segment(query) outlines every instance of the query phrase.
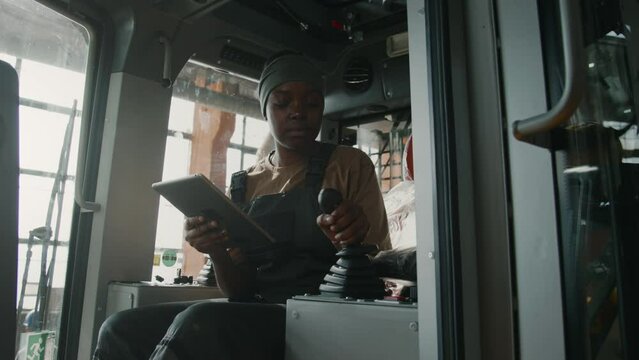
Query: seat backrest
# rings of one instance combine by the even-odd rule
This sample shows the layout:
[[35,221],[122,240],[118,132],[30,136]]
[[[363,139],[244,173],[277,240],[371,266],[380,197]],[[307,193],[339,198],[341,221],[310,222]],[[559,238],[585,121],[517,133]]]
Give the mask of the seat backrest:
[[18,149],[18,107],[19,101],[18,94],[18,76],[14,68],[5,62],[0,61],[0,170],[1,174],[0,179],[0,251],[4,260],[0,262],[0,282],[3,286],[3,290],[7,296],[0,296],[0,323],[0,333],[4,335],[0,336],[0,359],[13,359],[15,354],[16,316],[17,269],[18,249],[18,180],[19,172]]

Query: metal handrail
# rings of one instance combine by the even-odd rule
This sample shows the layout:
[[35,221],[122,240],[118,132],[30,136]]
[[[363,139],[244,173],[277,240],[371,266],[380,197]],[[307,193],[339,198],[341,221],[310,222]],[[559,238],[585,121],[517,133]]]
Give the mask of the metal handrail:
[[564,77],[564,90],[560,99],[548,112],[522,120],[514,121],[513,126],[513,135],[519,140],[523,140],[531,136],[552,130],[566,121],[574,114],[582,99],[586,84],[586,71],[582,56],[583,48],[583,40],[580,8],[577,0],[559,0],[559,7],[561,23],[562,41],[564,52],[564,64],[565,68]]

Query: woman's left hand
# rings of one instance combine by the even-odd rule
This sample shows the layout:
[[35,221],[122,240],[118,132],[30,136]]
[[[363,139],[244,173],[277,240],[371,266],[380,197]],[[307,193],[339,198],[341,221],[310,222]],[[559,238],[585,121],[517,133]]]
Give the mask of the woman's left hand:
[[336,247],[361,243],[370,229],[370,225],[366,215],[359,205],[347,199],[346,199],[330,214],[322,214],[317,217],[317,223],[326,235]]

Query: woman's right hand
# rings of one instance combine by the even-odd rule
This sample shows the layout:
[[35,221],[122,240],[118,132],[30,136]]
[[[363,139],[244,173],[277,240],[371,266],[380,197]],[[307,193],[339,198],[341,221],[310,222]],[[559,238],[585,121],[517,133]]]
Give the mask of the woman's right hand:
[[185,230],[186,232],[185,239],[190,245],[201,253],[210,254],[214,252],[225,251],[228,244],[228,233],[220,225],[216,220],[208,220],[201,216],[196,217],[190,217],[185,220]]

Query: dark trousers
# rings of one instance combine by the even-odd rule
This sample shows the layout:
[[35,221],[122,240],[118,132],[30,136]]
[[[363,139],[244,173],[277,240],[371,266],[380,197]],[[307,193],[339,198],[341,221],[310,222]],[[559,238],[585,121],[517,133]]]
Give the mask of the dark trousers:
[[284,355],[285,322],[286,306],[278,304],[250,303],[237,303],[220,299],[200,302],[187,302],[152,305],[115,313],[104,322],[100,330],[94,360],[171,359],[246,360],[283,360]]

